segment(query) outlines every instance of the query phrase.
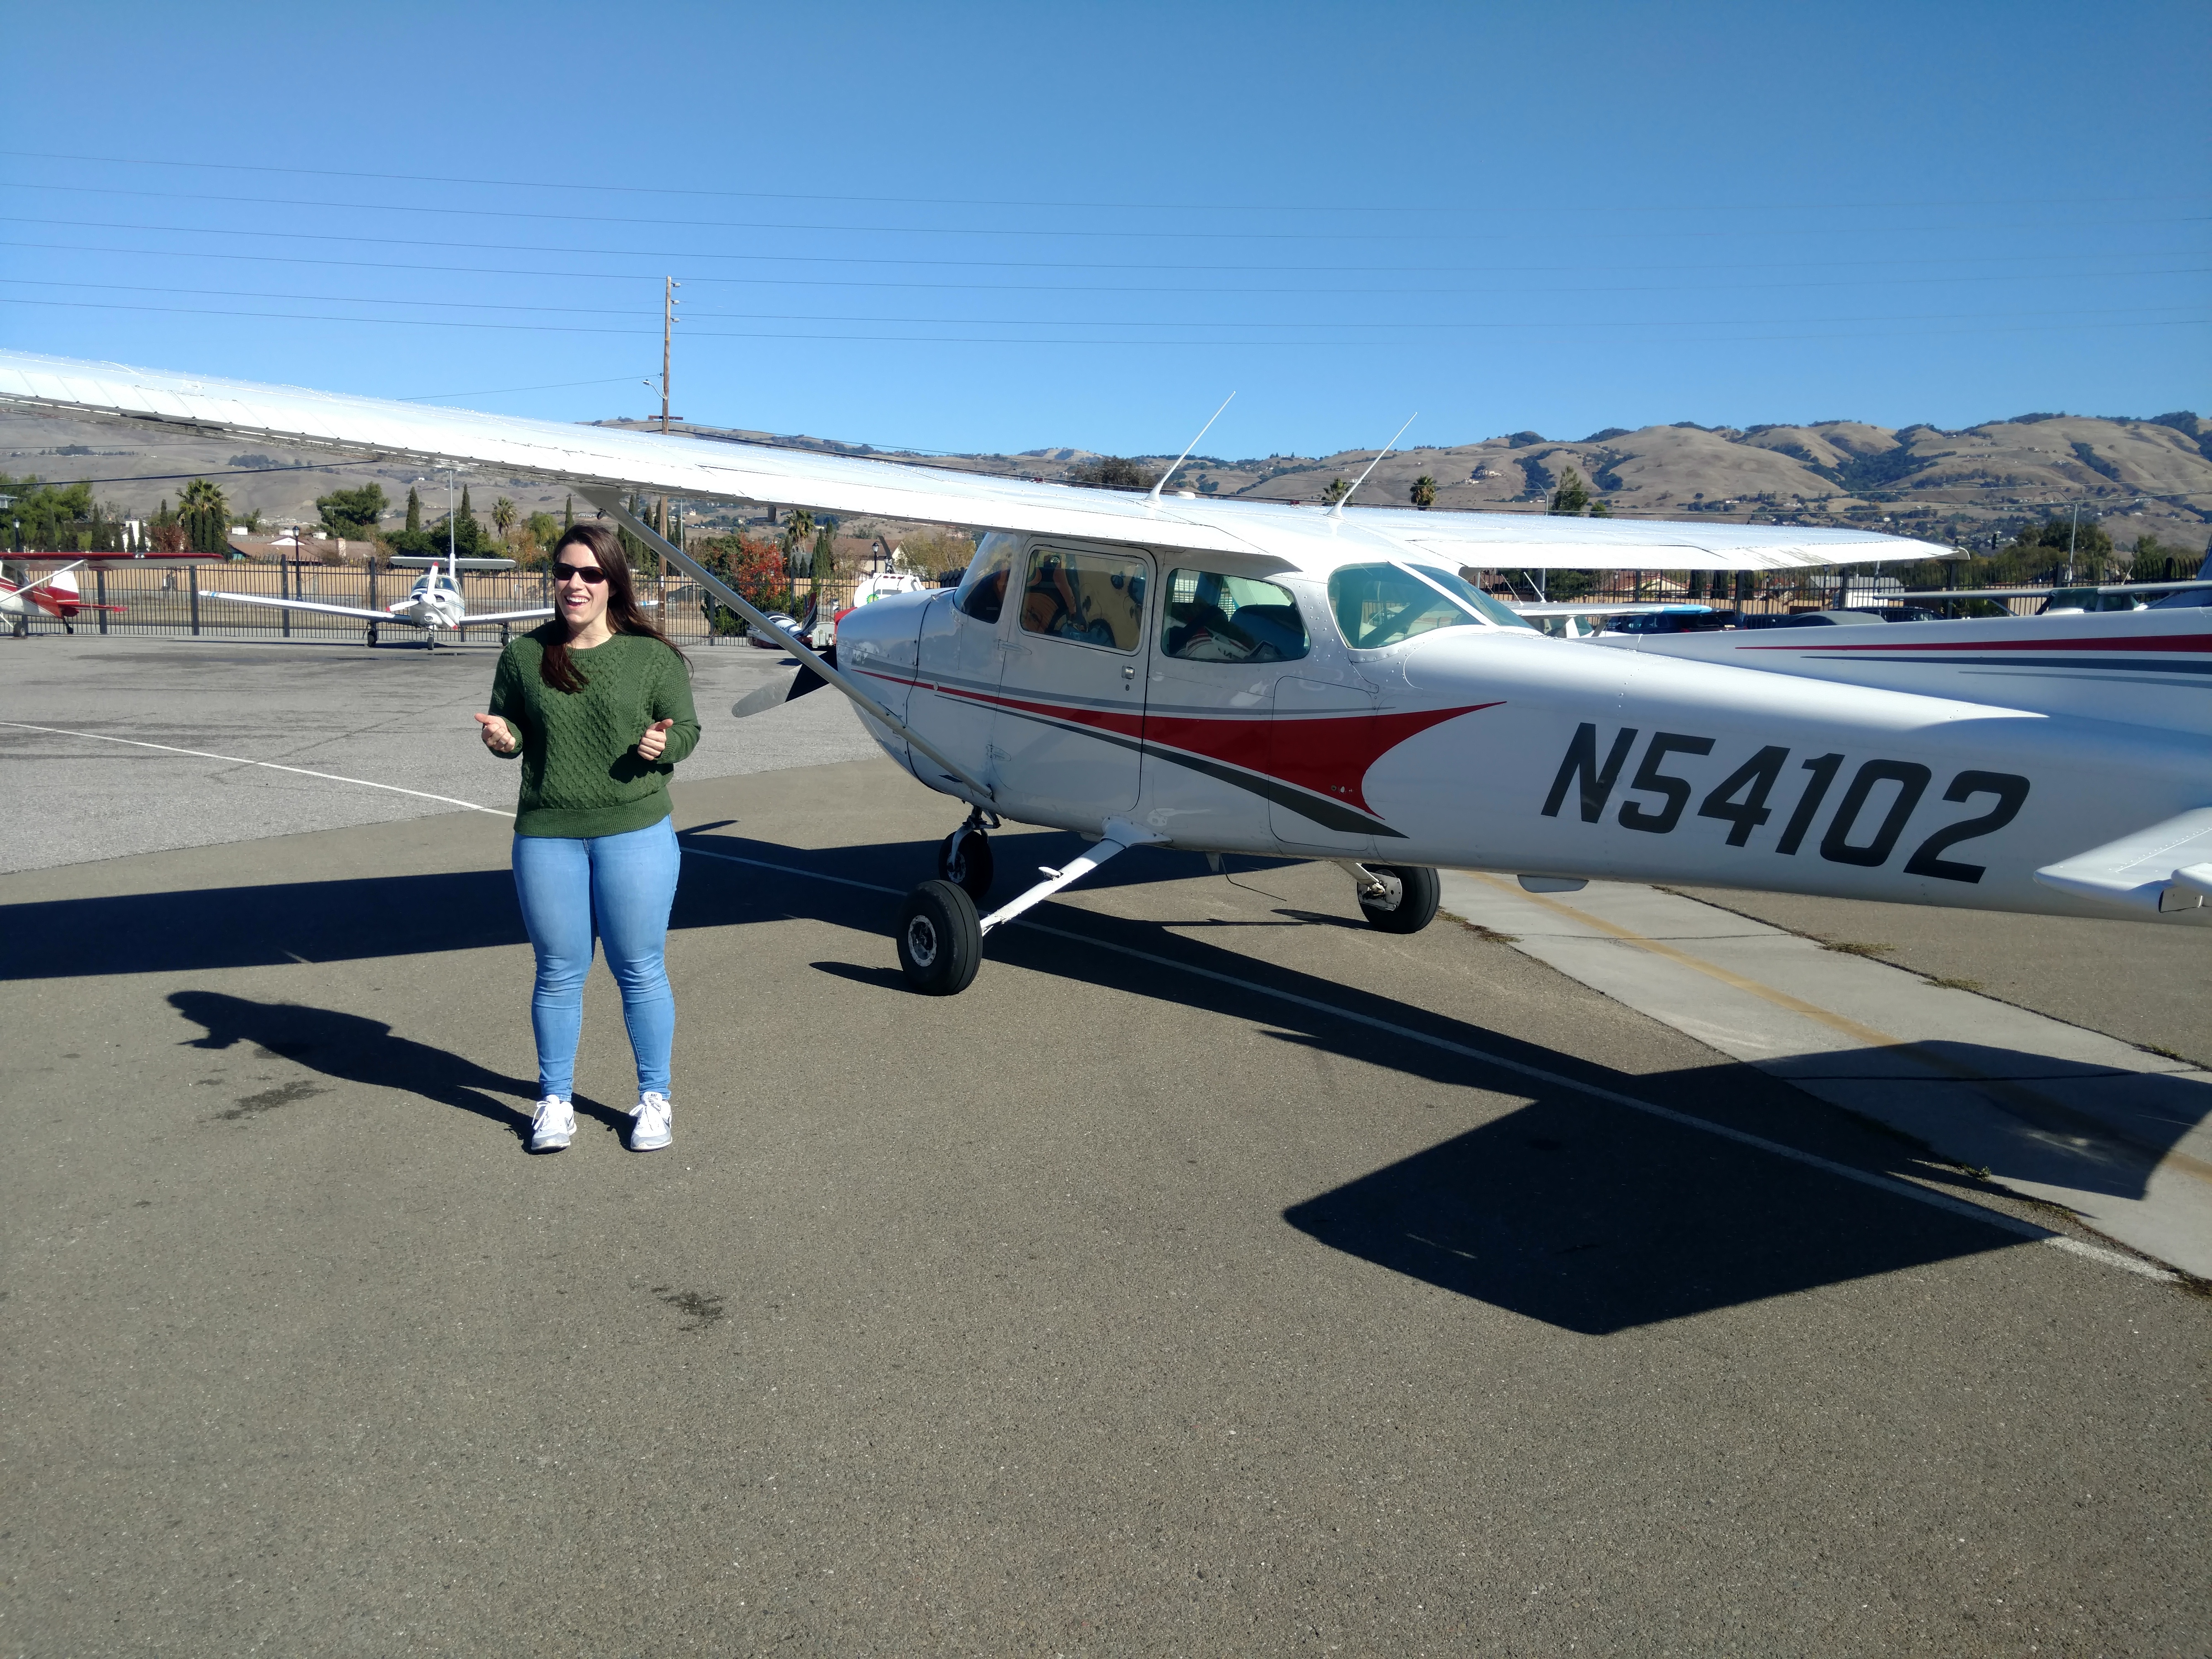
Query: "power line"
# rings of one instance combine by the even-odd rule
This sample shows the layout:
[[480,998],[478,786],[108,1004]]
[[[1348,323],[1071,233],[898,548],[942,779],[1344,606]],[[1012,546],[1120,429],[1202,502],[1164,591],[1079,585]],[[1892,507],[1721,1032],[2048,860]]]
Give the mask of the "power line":
[[[1457,295],[1523,291],[1481,288],[1335,286],[1255,287],[1106,284],[922,283],[816,276],[715,276],[690,273],[681,281],[714,285],[836,287],[925,291],[1236,295]],[[320,266],[349,270],[386,270],[552,279],[631,282],[658,279],[647,273],[465,266],[431,263],[329,258],[293,254],[257,254],[220,250],[135,247],[0,239],[0,247],[161,258]],[[2113,258],[2099,253],[2034,253],[1851,260],[1726,261],[1601,265],[1611,270],[1698,272],[1733,270],[1885,269],[1902,265],[2018,264]],[[1863,279],[1870,284],[1983,280],[2055,280],[2145,275],[2197,274],[2191,268],[2178,271],[2000,273],[1980,276]],[[1470,275],[1575,273],[1590,267],[1576,265],[1479,265],[1456,268]],[[2132,258],[2204,258],[2201,248],[2148,251]],[[1706,284],[1710,286],[1799,286],[1796,284]],[[1840,280],[1802,286],[1848,286]]]
[[[690,337],[782,341],[842,341],[893,344],[921,343],[1186,348],[1238,347],[1297,348],[1370,343],[1311,339],[1239,340],[952,337],[750,331],[693,330]],[[258,319],[524,332],[651,337],[653,331],[565,325],[509,324],[433,319],[354,317],[221,308],[161,307],[117,302],[49,301],[0,296],[0,305],[246,318]],[[1558,330],[1759,327],[1979,319],[1984,313],[1929,313],[1907,316],[1754,319],[1719,319],[1563,323],[1509,321],[1455,324],[1454,327],[1492,330]],[[1932,331],[1938,333],[2033,332],[2056,329],[2197,325],[2212,319],[2185,318],[2134,323],[2045,323],[2039,328]],[[1887,336],[1862,333],[1848,335],[1744,335],[1705,337],[1713,341],[1814,338],[1877,338]],[[2077,317],[2086,314],[2077,309],[2045,313],[1986,313],[2008,317]],[[2124,314],[2179,307],[2118,308]],[[1068,326],[1066,323],[1039,323],[1036,326]]]
[[[2212,274],[2212,267],[2195,266],[2154,270],[2039,276],[1842,279],[1792,283],[1504,286],[1442,290],[1448,293],[1480,295],[1664,294],[1700,295],[1724,291],[1774,291],[1879,286],[1909,286],[2021,280],[2051,281],[2096,280]],[[509,301],[419,299],[395,297],[179,288],[172,284],[125,284],[53,278],[0,277],[0,283],[82,289],[317,302],[536,313],[546,314],[638,315],[638,307],[527,305]],[[1028,319],[907,319],[751,313],[704,310],[689,313],[694,317],[796,320],[1020,323],[1041,320]],[[1056,289],[1047,284],[1011,290],[988,285],[833,284],[900,289],[929,286],[946,290],[975,292],[1097,292],[1145,294],[1154,290]],[[1449,323],[1360,320],[1303,322],[1304,326],[1390,327],[1449,326]],[[1271,289],[1260,292],[1300,296],[1332,290]],[[1288,319],[1270,323],[1223,323],[1224,326],[1291,326]],[[1437,290],[1383,290],[1408,295]],[[1227,293],[1231,290],[1197,289],[1178,292]]]
[[[137,190],[113,186],[54,185],[6,180],[0,188],[143,198],[165,201],[198,201],[259,207],[278,206],[352,212],[404,213],[475,219],[495,218],[750,233],[1116,240],[1222,241],[1372,241],[1378,234],[1370,231],[1299,232],[1004,227],[984,228],[770,222],[730,222],[404,204],[385,204]],[[1595,231],[1577,228],[1553,234],[1604,240],[1742,237],[1749,234],[1739,228]],[[1759,236],[1860,236],[1873,233],[1863,226],[1823,225],[1761,229]],[[1397,241],[1508,240],[1507,233],[1455,231],[1416,234],[1385,234],[1385,239]],[[2007,228],[2040,229],[2044,226],[1965,226],[1913,227],[1948,235]],[[2107,228],[2161,223],[2202,222],[2208,215],[2118,222]]]
[[[0,149],[0,156],[21,159],[393,182],[748,200],[809,201],[876,204],[1149,211],[1217,211],[1296,213],[1435,214],[1432,204],[1243,204],[1217,200],[1198,203],[1092,202],[766,191],[394,173],[154,158],[105,156]],[[2125,197],[1932,198],[1878,202],[1749,204],[1653,204],[1643,206],[1608,207],[1608,212],[1834,210],[1996,205],[2046,205],[2067,207],[2117,203],[2205,199],[2206,191],[2191,191]]]
[[[1162,271],[1197,271],[1340,274],[1461,274],[1486,268],[1459,265],[1355,265],[1133,263],[1129,262],[955,259],[838,255],[731,253],[694,250],[678,253],[666,249],[612,249],[538,245],[486,243],[301,231],[132,224],[0,214],[0,222],[135,232],[344,243],[351,245],[433,247],[576,257],[629,258],[653,260],[660,270],[672,259],[703,259],[732,263],[887,266],[914,268]],[[1946,234],[1982,234],[2002,228],[2041,229],[2035,226],[1993,227],[1985,225],[1946,227]],[[2197,223],[2212,217],[2135,222],[2138,223]],[[1741,233],[1696,233],[1701,236]]]
[[[690,313],[689,316],[752,321],[790,321],[989,326],[1166,326],[1170,327],[1419,329],[1513,326],[1514,323],[1469,322],[1463,319],[1276,319],[1249,322],[1215,319],[1184,324],[1158,319],[1112,319],[890,316],[871,313],[765,313],[707,310]],[[100,291],[466,310],[486,310],[555,315],[638,316],[640,308],[541,306],[483,301],[444,301],[246,290],[179,289],[173,286],[85,283],[58,279],[0,278],[0,283]],[[1671,285],[1638,289],[1504,289],[1479,291],[1498,294],[1666,293],[1698,294],[1707,290]],[[2204,274],[2201,271],[2146,273],[2150,275]],[[1781,286],[1828,287],[1848,284],[1824,283]],[[2178,309],[2179,306],[2136,309]]]

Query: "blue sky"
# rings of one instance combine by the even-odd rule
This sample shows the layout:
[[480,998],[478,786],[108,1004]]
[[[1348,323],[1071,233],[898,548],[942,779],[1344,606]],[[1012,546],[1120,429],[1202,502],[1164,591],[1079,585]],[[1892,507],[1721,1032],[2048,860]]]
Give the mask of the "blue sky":
[[2142,415],[2212,405],[2212,7],[2061,4],[912,7],[26,6],[10,18],[15,74],[0,172],[0,337],[14,347],[573,419],[657,411],[661,277],[682,279],[674,412],[706,422],[927,448],[1173,450],[1231,390],[1239,395],[1204,447],[1227,457],[1376,445],[1418,410],[1408,442],[1455,443],[1528,428],[1557,438],[1658,421],[1967,422],[2037,410]]

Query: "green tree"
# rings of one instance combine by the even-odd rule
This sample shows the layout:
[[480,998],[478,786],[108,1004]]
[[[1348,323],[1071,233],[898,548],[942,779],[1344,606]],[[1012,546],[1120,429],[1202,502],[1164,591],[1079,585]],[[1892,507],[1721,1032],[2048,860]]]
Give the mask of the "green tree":
[[526,532],[541,548],[549,549],[562,532],[563,525],[548,513],[539,512],[531,515],[526,525]]
[[493,521],[501,540],[504,543],[509,539],[520,517],[517,503],[502,495],[495,501],[492,512]]
[[1153,476],[1131,459],[1111,455],[1097,457],[1073,467],[1068,475],[1071,482],[1089,486],[1129,489],[1149,489],[1155,481]]
[[804,507],[793,509],[788,515],[782,541],[786,574],[784,607],[787,611],[795,603],[796,561],[799,546],[813,534],[814,520],[811,512]]
[[1323,501],[1333,507],[1349,495],[1352,486],[1342,477],[1339,477],[1333,479],[1323,493]]
[[1425,511],[1430,509],[1435,502],[1437,489],[1437,481],[1431,476],[1424,474],[1414,480],[1410,487],[1409,498],[1417,509]]
[[413,536],[422,533],[422,505],[417,489],[410,484],[407,497],[404,527],[405,533]]
[[380,485],[373,483],[351,490],[338,490],[316,499],[314,504],[325,529],[336,537],[360,539],[372,535],[378,522],[389,511],[389,503]]
[[1559,483],[1552,495],[1548,510],[1551,514],[1580,516],[1588,514],[1591,509],[1592,497],[1582,477],[1571,465],[1564,469]]
[[817,530],[814,541],[811,570],[811,596],[818,606],[836,574],[834,533],[828,526]]
[[191,551],[220,556],[228,556],[228,507],[222,489],[210,479],[195,478],[189,481],[180,496],[180,514],[186,544]]

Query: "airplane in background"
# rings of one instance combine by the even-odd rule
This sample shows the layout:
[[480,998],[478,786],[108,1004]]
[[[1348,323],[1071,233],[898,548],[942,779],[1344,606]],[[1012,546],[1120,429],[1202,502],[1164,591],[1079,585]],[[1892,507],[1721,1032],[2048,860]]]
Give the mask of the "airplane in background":
[[[2212,635],[2186,632],[2188,611],[2033,618],[2069,637],[2011,643],[2008,622],[1796,631],[1782,643],[1812,664],[1839,634],[1937,648],[1820,678],[1650,649],[1612,650],[1551,638],[1459,574],[1462,568],[1771,569],[1950,556],[1950,550],[1856,530],[1305,506],[1174,495],[1125,493],[952,472],[902,462],[534,421],[0,352],[0,401],[392,457],[459,461],[567,483],[853,701],[877,743],[921,783],[968,808],[895,924],[899,962],[910,985],[944,995],[971,982],[986,935],[1133,846],[1327,860],[1345,869],[1371,926],[1411,933],[1435,915],[1440,866],[1509,872],[1534,891],[1571,890],[1598,877],[2197,926],[2212,921],[2212,750],[2160,710],[2212,691]],[[959,586],[886,597],[843,617],[835,663],[791,635],[625,509],[635,490],[974,526],[987,531]],[[986,915],[993,830],[1007,818],[1081,833],[1092,848]],[[1929,630],[1978,629],[1977,651]],[[1911,684],[1868,684],[1875,672],[1917,672]],[[1718,635],[1741,649],[1774,635]]]
[[469,614],[459,579],[460,571],[512,569],[512,559],[457,558],[450,553],[446,560],[396,556],[390,562],[395,567],[422,569],[406,598],[379,610],[330,602],[210,591],[202,597],[299,611],[358,618],[369,622],[368,643],[376,644],[379,626],[392,623],[422,629],[426,647],[434,648],[436,631],[542,620],[554,614],[550,606],[493,613]]
[[9,619],[13,637],[27,636],[30,620],[35,617],[48,617],[60,622],[67,633],[74,634],[74,621],[84,611],[120,612],[124,607],[112,605],[100,605],[84,600],[73,573],[86,562],[81,559],[34,580],[19,565],[11,573],[8,564],[0,563],[0,616]]

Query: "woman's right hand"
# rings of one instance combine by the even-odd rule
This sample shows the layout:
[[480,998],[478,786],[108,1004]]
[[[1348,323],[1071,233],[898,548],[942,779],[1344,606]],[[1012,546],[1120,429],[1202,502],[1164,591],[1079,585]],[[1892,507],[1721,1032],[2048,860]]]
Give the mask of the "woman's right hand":
[[486,748],[496,756],[506,757],[514,755],[520,747],[520,741],[504,718],[479,712],[472,717],[480,724],[480,735]]

